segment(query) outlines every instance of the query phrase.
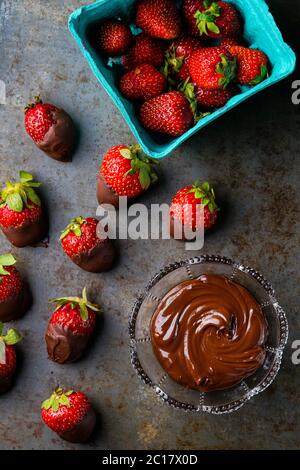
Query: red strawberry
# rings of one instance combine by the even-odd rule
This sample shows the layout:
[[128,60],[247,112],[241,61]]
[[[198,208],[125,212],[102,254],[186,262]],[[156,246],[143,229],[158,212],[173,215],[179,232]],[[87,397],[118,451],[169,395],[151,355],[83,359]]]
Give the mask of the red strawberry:
[[192,111],[189,103],[182,92],[177,91],[173,91],[161,95],[148,101],[142,105],[140,112],[140,119],[143,126],[152,131],[173,136],[179,136],[185,133],[193,124],[194,120]]
[[196,35],[202,35],[215,38],[226,37],[235,37],[240,35],[242,31],[242,23],[240,14],[232,4],[223,1],[203,0],[184,0],[183,7],[183,14],[191,34]]
[[157,39],[152,38],[144,33],[141,33],[135,37],[135,41],[131,47],[128,53],[122,57],[122,61],[124,66],[126,70],[130,70],[134,68],[138,65],[146,63],[151,64],[156,67],[159,67],[163,64],[164,60],[165,51],[167,46],[165,42]]
[[19,319],[20,317],[24,315],[30,306],[31,300],[27,284],[24,282],[18,270],[13,266],[16,262],[15,258],[10,254],[0,255],[0,321],[5,322]]
[[189,77],[188,62],[191,55],[193,51],[200,49],[202,46],[201,42],[196,38],[182,37],[171,44],[169,48],[166,53],[164,66],[163,70],[164,74],[167,78],[175,78],[175,80],[184,81]]
[[44,217],[40,199],[36,193],[35,188],[39,187],[40,183],[34,181],[32,175],[21,170],[20,175],[20,181],[16,183],[7,180],[6,187],[0,192],[0,226],[3,232],[12,244],[18,247],[22,247],[35,244],[41,241],[46,235],[48,227]]
[[133,36],[130,29],[128,25],[116,20],[108,20],[100,25],[94,32],[93,38],[95,46],[102,54],[113,57],[122,55],[128,50],[131,45],[133,40]]
[[121,79],[119,84],[120,90],[125,97],[131,100],[140,100],[145,101],[159,95],[164,92],[167,86],[167,82],[164,76],[151,64],[141,64],[131,71],[126,73]]
[[254,86],[260,83],[267,78],[268,74],[268,59],[266,55],[261,51],[257,49],[253,49],[240,46],[233,46],[229,48],[231,54],[237,59],[238,67],[237,78],[239,83],[243,85],[249,85]]
[[76,135],[74,124],[70,116],[64,110],[57,107],[52,104],[43,103],[39,96],[37,96],[34,103],[31,103],[25,107],[25,127],[26,131],[40,149],[53,159],[64,162],[71,160],[73,150],[75,145]]
[[123,145],[112,148],[107,152],[102,161],[98,177],[97,192],[98,200],[99,204],[108,203],[118,206],[119,200],[119,196],[125,196],[130,199],[135,198],[143,193],[153,184],[157,182],[158,178],[153,166],[158,162],[142,154],[141,148],[137,145],[130,147]]
[[3,323],[0,322],[0,394],[7,392],[11,388],[13,376],[14,376],[16,369],[17,360],[16,353],[14,346],[16,344],[22,339],[19,333],[14,329],[8,330],[7,334],[3,336]]
[[218,47],[221,47],[229,51],[231,46],[236,46],[241,45],[241,40],[236,38],[225,38],[221,40]]
[[86,218],[78,217],[73,219],[62,233],[60,238],[63,250],[70,257],[73,262],[83,269],[90,272],[102,272],[111,268],[113,264],[115,256],[115,251],[111,241],[107,238],[101,225],[97,219],[93,218]]
[[189,61],[189,70],[192,81],[199,87],[210,89],[226,88],[236,77],[236,71],[237,67],[236,63],[236,59],[231,56],[231,54],[224,49],[217,47],[213,47],[209,48],[203,48],[194,52]]
[[188,227],[194,231],[198,228],[197,221],[197,210],[200,204],[204,205],[204,229],[207,230],[216,224],[218,207],[215,201],[215,194],[213,188],[206,182],[201,186],[198,180],[192,186],[185,187],[178,191],[172,201],[170,212],[171,218],[179,220],[183,225]]
[[211,110],[211,109],[223,107],[237,92],[236,88],[231,86],[225,89],[215,89],[197,88],[196,93],[197,100],[199,108],[203,110]]
[[71,442],[86,442],[89,438],[94,429],[96,422],[96,415],[86,395],[80,392],[76,392],[72,390],[68,391],[63,391],[59,386],[54,392],[49,399],[43,402],[41,415],[45,424],[62,438]]
[[100,312],[101,308],[98,305],[90,303],[87,298],[86,290],[84,287],[82,297],[64,297],[50,300],[56,304],[56,310],[52,315],[46,331],[45,338],[47,345],[47,349],[49,358],[54,361],[62,364],[76,361],[80,358],[88,343],[89,339],[95,328],[96,322],[96,312]]
[[148,34],[153,37],[168,40],[174,39],[179,36],[181,29],[181,18],[173,0],[140,0],[137,7],[136,24]]

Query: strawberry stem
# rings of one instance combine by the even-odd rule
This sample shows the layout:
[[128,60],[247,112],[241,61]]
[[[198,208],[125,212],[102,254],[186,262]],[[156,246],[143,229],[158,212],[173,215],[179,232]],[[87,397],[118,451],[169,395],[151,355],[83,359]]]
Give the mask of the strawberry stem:
[[5,271],[5,267],[9,266],[13,266],[16,262],[16,260],[13,256],[12,254],[8,253],[9,254],[0,255],[0,275],[10,275],[10,274],[6,269]]
[[216,203],[214,190],[210,185],[208,182],[204,182],[201,186],[200,181],[201,180],[197,180],[194,184],[191,189],[186,192],[189,193],[194,193],[196,199],[201,199],[201,203],[204,207],[208,206],[210,212],[213,213],[217,210],[219,210],[219,209]]
[[216,72],[222,76],[219,80],[219,85],[225,89],[236,77],[237,71],[237,61],[235,57],[231,60],[228,59],[225,54],[220,54],[221,61],[217,64],[216,68]]
[[57,387],[53,393],[52,393],[51,397],[43,402],[41,408],[46,410],[50,410],[51,409],[55,412],[59,411],[60,406],[67,406],[65,407],[69,408],[72,406],[70,401],[68,397],[74,393],[73,389],[69,391],[63,391],[62,387]]
[[24,110],[25,115],[29,110],[35,108],[38,104],[42,104],[44,102],[41,99],[40,95],[38,95],[34,97],[34,101],[33,103],[29,103],[24,109]]
[[70,304],[72,308],[79,306],[80,312],[81,317],[83,321],[88,321],[88,308],[97,313],[102,313],[102,308],[97,304],[92,303],[88,300],[86,287],[85,286],[82,292],[82,297],[63,297],[54,299],[50,299],[50,302],[55,303],[56,307],[55,311],[56,311],[65,305]]
[[207,0],[203,4],[206,9],[203,11],[197,11],[194,16],[196,20],[196,25],[198,28],[200,35],[208,35],[209,31],[216,34],[220,34],[220,28],[215,24],[215,20],[221,15],[221,9],[218,3]]
[[21,341],[22,337],[16,329],[9,329],[6,334],[7,335],[3,335],[4,324],[0,321],[0,364],[6,364],[6,345],[14,345]]
[[160,164],[156,160],[143,154],[140,145],[135,145],[129,147],[125,149],[121,149],[120,154],[126,159],[131,160],[131,168],[124,174],[124,178],[128,176],[128,175],[132,175],[138,172],[139,174],[139,179],[141,186],[144,190],[148,189],[150,185],[156,183],[158,179],[157,173],[153,170],[153,166]]
[[41,183],[36,182],[33,180],[33,176],[29,173],[24,171],[20,171],[20,181],[16,183],[9,181],[6,182],[6,187],[0,191],[0,208],[7,205],[10,209],[16,212],[22,212],[25,207],[32,208],[29,201],[38,206],[41,206],[41,202],[40,199],[36,193],[34,188],[37,188],[41,186]]
[[62,240],[70,233],[74,233],[76,236],[81,237],[82,233],[81,228],[82,225],[87,223],[85,219],[83,217],[79,216],[80,217],[73,218],[68,225],[65,230],[62,231],[60,238],[60,240]]

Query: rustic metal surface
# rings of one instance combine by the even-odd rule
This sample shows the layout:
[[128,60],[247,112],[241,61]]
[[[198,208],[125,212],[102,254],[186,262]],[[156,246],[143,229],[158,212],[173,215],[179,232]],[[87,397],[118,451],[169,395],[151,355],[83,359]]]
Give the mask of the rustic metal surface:
[[[168,202],[177,188],[200,177],[214,183],[223,208],[219,228],[206,237],[204,252],[222,254],[257,268],[273,283],[282,306],[286,309],[290,325],[290,337],[282,369],[273,386],[238,412],[228,416],[195,415],[173,410],[161,403],[148,388],[141,384],[130,364],[127,331],[128,315],[137,294],[156,271],[165,264],[194,255],[185,251],[183,245],[174,241],[124,241],[120,243],[121,258],[117,267],[107,274],[95,275],[82,272],[65,258],[57,242],[58,234],[72,216],[96,214],[95,179],[101,157],[107,148],[115,144],[132,142],[132,136],[116,109],[97,83],[67,30],[67,19],[70,12],[86,2],[71,0],[0,0],[0,78],[7,83],[7,105],[0,105],[0,155],[1,185],[21,169],[33,172],[43,183],[43,192],[51,213],[50,244],[48,248],[13,249],[21,269],[29,278],[34,294],[34,306],[25,318],[16,324],[26,338],[19,348],[22,360],[15,387],[11,393],[0,398],[0,449],[70,449],[87,447],[65,443],[43,426],[40,419],[40,404],[58,382],[64,387],[80,388],[88,393],[100,414],[99,427],[89,448],[132,449],[207,449],[300,448],[300,421],[299,372],[291,362],[291,342],[300,336],[299,307],[299,192],[300,160],[299,107],[291,104],[291,78],[242,105],[200,133],[160,165],[164,176],[160,185],[142,199],[146,202]],[[51,308],[47,302],[50,297],[78,294],[85,284],[106,309],[92,346],[85,358],[77,364],[61,366],[48,362],[43,336]],[[69,111],[80,127],[81,137],[80,145],[72,164],[60,164],[47,158],[35,147],[24,133],[22,107],[36,92]],[[300,17],[300,7],[292,0],[270,0],[271,9],[286,39],[296,51]],[[1,235],[0,252],[11,250],[8,243]]]

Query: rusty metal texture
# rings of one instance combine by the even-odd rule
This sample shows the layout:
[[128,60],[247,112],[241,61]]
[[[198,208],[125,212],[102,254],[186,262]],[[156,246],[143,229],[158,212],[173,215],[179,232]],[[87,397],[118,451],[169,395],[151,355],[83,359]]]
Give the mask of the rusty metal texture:
[[[105,150],[113,145],[132,142],[132,137],[120,115],[96,81],[67,30],[67,17],[74,9],[87,2],[72,0],[0,0],[0,79],[6,83],[6,104],[0,106],[0,183],[17,176],[19,169],[30,171],[43,183],[43,195],[49,207],[51,223],[49,248],[12,249],[19,262],[19,268],[29,279],[34,295],[34,305],[26,317],[15,324],[25,336],[18,349],[21,360],[16,385],[10,393],[0,397],[0,449],[261,449],[300,448],[300,381],[297,367],[291,363],[291,344],[299,335],[299,248],[300,106],[293,105],[291,84],[297,75],[262,93],[228,114],[190,140],[161,164],[162,182],[141,199],[147,204],[168,202],[176,190],[198,178],[211,181],[215,187],[222,210],[218,227],[206,238],[203,252],[228,256],[258,269],[273,283],[280,302],[286,310],[290,326],[290,337],[282,368],[275,383],[268,390],[237,412],[227,416],[193,415],[171,409],[159,401],[150,390],[141,384],[131,366],[129,356],[128,315],[136,297],[151,276],[164,265],[196,254],[185,251],[183,243],[172,241],[123,241],[119,243],[121,256],[117,267],[108,273],[96,275],[83,272],[65,258],[57,241],[60,232],[72,216],[96,215],[95,185],[97,169]],[[53,297],[79,294],[84,284],[105,309],[90,349],[82,361],[72,365],[61,366],[48,362],[43,335],[51,310],[48,299]],[[72,164],[61,164],[48,158],[35,147],[24,132],[22,108],[38,92],[43,98],[65,108],[74,118],[80,130],[80,144]],[[40,418],[40,404],[50,393],[57,383],[64,387],[80,388],[90,396],[99,414],[98,428],[91,443],[84,446],[65,443],[43,425]],[[300,6],[291,0],[269,0],[270,7],[287,41],[296,51],[300,17]],[[0,253],[12,248],[1,234]]]

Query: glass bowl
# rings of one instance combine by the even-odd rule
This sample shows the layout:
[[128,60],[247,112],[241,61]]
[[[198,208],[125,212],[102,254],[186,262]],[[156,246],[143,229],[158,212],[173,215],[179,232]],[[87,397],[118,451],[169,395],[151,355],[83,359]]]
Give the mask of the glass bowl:
[[[274,380],[280,368],[283,353],[288,337],[288,325],[285,313],[278,303],[272,286],[261,274],[253,269],[221,256],[205,255],[174,263],[167,266],[152,278],[142,295],[139,296],[132,310],[129,324],[131,359],[132,364],[138,375],[143,382],[151,387],[162,400],[169,405],[186,411],[205,412],[216,414],[228,413],[239,409],[254,396],[264,391]],[[212,274],[225,276],[246,288],[256,299],[260,304],[268,324],[269,333],[266,345],[266,358],[263,365],[252,375],[244,380],[238,385],[226,390],[203,393],[188,388],[172,380],[160,364],[153,352],[150,335],[150,322],[153,314],[161,300],[168,291],[183,281],[201,276],[203,274]]]

